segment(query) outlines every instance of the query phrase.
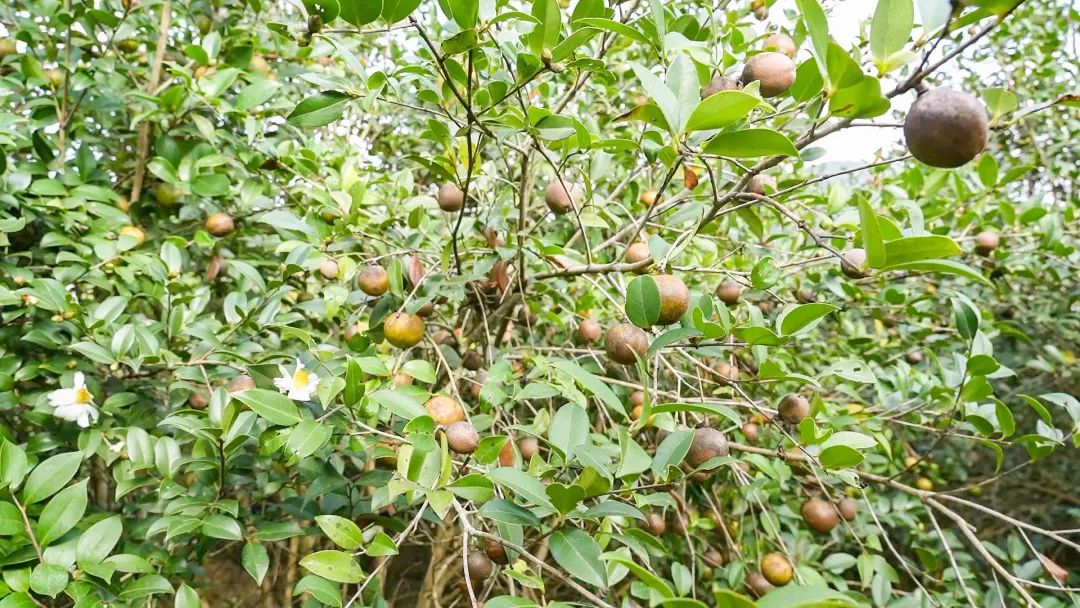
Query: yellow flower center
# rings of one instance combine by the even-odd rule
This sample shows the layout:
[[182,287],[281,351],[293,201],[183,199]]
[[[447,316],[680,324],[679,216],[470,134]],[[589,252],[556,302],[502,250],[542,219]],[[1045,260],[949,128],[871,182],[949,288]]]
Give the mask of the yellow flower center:
[[88,403],[92,400],[92,396],[86,387],[81,387],[76,390],[75,400],[77,403],[83,404]]
[[305,369],[302,368],[295,371],[293,375],[293,383],[295,387],[303,387],[307,385],[309,381],[309,372]]

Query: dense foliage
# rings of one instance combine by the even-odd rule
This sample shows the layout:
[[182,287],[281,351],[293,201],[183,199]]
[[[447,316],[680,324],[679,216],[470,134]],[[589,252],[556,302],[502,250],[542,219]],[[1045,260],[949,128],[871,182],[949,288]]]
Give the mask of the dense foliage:
[[[444,606],[764,607],[1076,606],[1080,546],[1075,461],[1080,434],[1076,348],[1080,329],[1080,225],[1075,8],[1065,2],[878,0],[859,30],[838,43],[829,27],[857,2],[594,0],[13,0],[0,14],[0,514],[0,608],[44,606]],[[879,153],[856,163],[833,163],[837,137],[880,140]]]

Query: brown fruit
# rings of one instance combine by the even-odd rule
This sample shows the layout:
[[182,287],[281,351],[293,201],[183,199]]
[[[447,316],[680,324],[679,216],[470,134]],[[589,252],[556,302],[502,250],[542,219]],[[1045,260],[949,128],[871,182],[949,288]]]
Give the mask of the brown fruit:
[[775,177],[768,175],[754,175],[747,183],[745,188],[747,192],[759,195],[765,195],[767,190],[775,190],[777,185]]
[[484,551],[487,557],[493,562],[501,565],[505,565],[509,563],[509,559],[504,546],[501,542],[490,539],[483,539]]
[[858,506],[856,501],[851,498],[843,498],[837,505],[837,509],[841,517],[846,521],[851,521],[856,518],[858,511]]
[[804,503],[801,509],[802,516],[807,525],[816,532],[827,534],[838,524],[839,516],[836,509],[831,503],[821,499],[813,498]]
[[645,397],[645,392],[638,390],[634,390],[631,394],[629,398],[629,403],[632,408],[635,408],[644,405]]
[[227,389],[231,393],[233,393],[245,390],[256,388],[256,385],[253,379],[247,375],[240,375],[233,378],[228,385]]
[[219,255],[213,255],[206,266],[205,276],[208,281],[213,281],[227,268],[227,263],[223,257]]
[[915,365],[923,361],[923,356],[921,352],[917,351],[913,351],[906,354],[905,358],[908,363],[912,365]]
[[383,333],[387,342],[398,348],[409,348],[420,342],[424,336],[425,326],[423,321],[419,316],[404,312],[394,312],[387,316],[384,322]]
[[655,536],[661,536],[666,530],[666,523],[664,518],[661,514],[654,512],[650,512],[646,517],[643,527],[651,534]]
[[752,12],[756,19],[760,21],[766,20],[769,16],[769,7],[762,1],[756,0],[751,3]]
[[747,422],[740,428],[747,441],[752,443],[756,442],[760,435],[760,431],[757,424],[753,422]]
[[694,438],[684,460],[686,464],[695,469],[701,466],[713,458],[727,456],[729,452],[728,441],[722,432],[713,428],[703,427],[694,430]]
[[702,100],[717,93],[725,91],[737,90],[741,88],[741,84],[734,79],[724,76],[720,76],[710,81],[701,91],[700,96]]
[[770,584],[778,586],[783,586],[787,584],[792,580],[793,574],[793,568],[790,562],[782,555],[775,553],[768,553],[761,559],[760,568],[761,572],[764,577]]
[[565,181],[560,181],[557,177],[545,188],[545,201],[549,209],[556,215],[561,215],[565,214],[575,207],[579,205],[583,194],[583,189],[581,185],[573,182]]
[[325,259],[320,266],[320,272],[324,279],[331,280],[337,278],[339,273],[339,268],[337,262],[331,259]]
[[641,202],[645,205],[650,207],[656,203],[658,199],[658,192],[653,189],[649,189],[642,192],[640,198]]
[[954,168],[966,164],[982,152],[988,141],[989,127],[986,109],[976,96],[969,93],[941,87],[920,95],[910,108],[904,122],[904,135],[908,149],[915,158],[929,166],[943,168]]
[[718,550],[710,548],[702,556],[704,562],[711,567],[719,567],[723,566],[725,560],[723,554]]
[[358,283],[361,290],[369,296],[377,297],[386,293],[389,288],[389,277],[387,271],[379,265],[371,264],[365,267],[358,276]]
[[738,367],[726,361],[721,361],[715,365],[714,370],[722,383],[737,382],[740,378],[740,372]]
[[688,310],[690,298],[689,290],[682,280],[673,275],[666,274],[653,277],[660,294],[661,310],[656,323],[660,325],[669,325],[677,322]]
[[395,388],[399,388],[412,385],[414,380],[412,376],[399,370],[392,375],[392,383]]
[[583,344],[590,344],[599,341],[602,335],[602,328],[599,322],[593,319],[585,319],[578,325],[577,335],[578,341]]
[[424,319],[433,315],[435,311],[435,305],[433,301],[429,301],[424,303],[420,308],[416,310],[416,314]]
[[467,567],[469,576],[474,582],[483,580],[490,577],[494,571],[494,565],[484,552],[480,551],[472,551],[467,558]]
[[792,393],[785,396],[781,401],[778,407],[778,412],[779,416],[784,422],[795,425],[800,423],[802,420],[810,415],[810,405],[808,400],[804,397],[796,393]]
[[141,245],[146,239],[146,234],[144,230],[137,226],[125,226],[120,228],[118,232],[119,235],[126,235],[132,237]]
[[868,274],[869,267],[868,267],[866,251],[861,248],[854,248],[841,253],[841,271],[850,278],[855,279],[865,278]]
[[644,358],[648,349],[649,343],[648,335],[640,328],[629,323],[619,323],[608,330],[605,340],[605,349],[608,357],[616,363],[627,364],[635,363],[638,357]]
[[515,448],[514,450],[515,442],[511,437],[504,444],[499,453],[499,464],[502,466],[514,466],[516,458]]
[[716,293],[717,297],[728,306],[733,306],[737,304],[741,295],[742,291],[741,285],[733,281],[725,281],[717,288]]
[[538,440],[534,437],[529,436],[523,438],[517,442],[518,451],[520,452],[524,461],[528,462],[532,457],[538,453],[539,449],[539,445]]
[[795,81],[795,64],[786,54],[775,52],[763,52],[748,59],[741,76],[741,81],[744,86],[756,81],[760,83],[759,91],[763,97],[770,98],[785,94]]
[[470,423],[466,421],[457,421],[446,427],[445,432],[449,449],[458,454],[471,454],[476,450],[479,440],[479,436],[474,426]]
[[476,372],[471,380],[470,379],[468,389],[470,394],[474,400],[478,400],[482,392],[484,386],[487,380],[487,373],[481,370]]
[[769,582],[760,572],[752,572],[746,577],[746,583],[756,597],[761,597],[769,593],[775,589],[774,585]]
[[[635,264],[647,260],[651,260],[651,252],[647,244],[642,242],[634,242],[627,250],[625,256],[625,261],[630,264]],[[646,264],[633,271],[638,274],[644,274],[650,264]]]
[[189,405],[194,409],[201,410],[205,409],[209,405],[209,400],[206,394],[196,391],[194,391],[189,394],[188,401]]
[[996,232],[990,231],[982,231],[975,235],[975,252],[981,255],[986,256],[993,252],[1000,244],[1000,237]]
[[675,512],[672,517],[672,531],[678,535],[682,536],[686,534],[689,526],[689,519],[687,515],[679,512]]
[[442,210],[449,212],[456,212],[461,210],[464,205],[464,192],[456,184],[448,182],[443,184],[438,190],[437,199],[437,203]]
[[786,34],[781,32],[776,32],[765,38],[763,45],[764,50],[775,51],[782,53],[790,58],[794,58],[797,48],[792,38]]
[[434,421],[437,425],[441,425],[447,427],[456,422],[465,420],[465,413],[460,403],[456,400],[448,396],[441,395],[437,395],[428,400],[425,404],[425,411]]

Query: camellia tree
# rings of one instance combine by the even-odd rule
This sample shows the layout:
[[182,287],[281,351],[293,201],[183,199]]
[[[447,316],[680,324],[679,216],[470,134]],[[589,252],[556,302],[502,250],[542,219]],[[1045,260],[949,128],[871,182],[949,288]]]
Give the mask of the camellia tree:
[[[1076,8],[1067,2],[893,0],[863,2],[661,0],[12,0],[0,13],[0,608],[36,607],[707,607],[1069,607],[1080,601],[1077,471],[1080,302]],[[860,140],[879,152],[856,162],[835,163],[837,144]],[[840,37],[838,18],[857,9],[867,20]]]

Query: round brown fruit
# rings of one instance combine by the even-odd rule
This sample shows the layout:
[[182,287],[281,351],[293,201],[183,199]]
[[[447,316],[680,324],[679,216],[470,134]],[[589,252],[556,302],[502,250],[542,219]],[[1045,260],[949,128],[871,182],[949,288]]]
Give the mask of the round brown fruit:
[[638,390],[634,390],[631,394],[629,398],[629,403],[632,409],[644,405],[645,399],[645,392]]
[[903,131],[908,149],[916,159],[929,166],[941,168],[954,168],[966,164],[983,151],[988,141],[989,127],[986,109],[976,96],[969,93],[943,87],[921,94],[911,107],[905,119]]
[[756,597],[761,597],[769,593],[775,589],[774,585],[767,580],[760,572],[751,572],[746,579],[746,583]]
[[810,415],[810,405],[808,400],[804,397],[796,393],[792,393],[785,396],[781,401],[778,407],[778,412],[779,416],[783,421],[793,425],[798,424],[805,418]]
[[643,527],[651,534],[655,536],[661,536],[666,530],[666,522],[664,518],[661,514],[654,512],[650,512],[646,517]]
[[475,373],[471,381],[469,381],[469,392],[474,400],[478,400],[482,392],[484,386],[487,380],[487,372],[480,370]]
[[208,281],[215,281],[221,273],[226,270],[227,263],[221,255],[213,255],[206,266],[205,276]]
[[206,409],[209,403],[209,400],[206,394],[196,391],[194,391],[189,394],[188,401],[189,405],[194,409],[201,410]]
[[769,51],[776,51],[782,53],[790,58],[794,58],[797,48],[792,38],[786,34],[781,32],[777,32],[768,36],[764,41],[763,48]]
[[742,291],[741,285],[733,281],[725,281],[717,288],[716,293],[717,297],[728,306],[733,306],[737,304],[741,295]]
[[358,283],[361,290],[369,296],[376,297],[383,295],[389,290],[389,277],[387,271],[379,265],[371,264],[365,267],[360,273],[358,277]]
[[982,231],[975,235],[975,252],[981,255],[986,256],[993,252],[1000,244],[1000,237],[997,232],[989,231]]
[[760,430],[758,425],[751,421],[745,423],[741,428],[742,433],[748,442],[752,443],[756,442],[760,435]]
[[644,358],[648,350],[649,340],[648,335],[640,328],[629,323],[619,323],[608,330],[605,340],[605,349],[608,357],[616,363],[625,364],[635,363],[638,357]]
[[699,93],[702,100],[717,93],[727,91],[737,90],[741,88],[740,83],[735,79],[724,76],[720,76],[710,81]]
[[524,461],[528,462],[532,457],[538,453],[539,449],[539,445],[538,440],[534,437],[529,436],[521,439],[517,442],[518,451],[520,452]]
[[438,425],[448,427],[453,423],[465,420],[465,413],[460,403],[456,400],[448,396],[441,395],[437,395],[428,400],[425,404],[425,411],[434,421]]
[[583,189],[580,184],[572,182],[564,182],[556,178],[545,188],[545,201],[549,209],[556,215],[562,215],[567,213],[580,204],[583,193]]
[[599,341],[602,335],[602,328],[599,322],[593,319],[585,319],[579,324],[577,332],[578,341],[583,344],[590,344]]
[[807,525],[816,532],[827,534],[838,524],[839,516],[836,509],[832,503],[817,498],[813,498],[804,503],[801,509],[802,516]]
[[702,556],[705,563],[714,568],[723,566],[725,560],[723,554],[718,550],[710,548]]
[[404,372],[398,371],[393,374],[392,381],[394,388],[400,388],[412,385],[414,380],[412,376]]
[[446,427],[445,431],[448,447],[454,452],[458,454],[471,454],[476,450],[479,440],[479,436],[474,426],[470,423],[466,421],[457,421]]
[[782,555],[775,553],[769,553],[761,558],[760,569],[762,574],[769,584],[779,586],[783,586],[787,584],[792,580],[793,574],[793,568],[790,562]]
[[760,83],[759,91],[763,97],[770,98],[785,94],[795,81],[795,65],[790,57],[782,53],[774,52],[763,52],[752,57],[747,61],[741,76],[741,81],[744,86],[756,81]]
[[861,248],[855,248],[845,251],[841,255],[841,271],[848,277],[854,279],[860,279],[868,276],[868,267],[866,251]]
[[714,428],[702,427],[694,430],[694,438],[684,460],[689,466],[696,469],[712,458],[727,456],[729,452],[728,441],[722,432]]
[[653,279],[659,291],[661,306],[660,315],[657,320],[658,325],[668,325],[678,322],[688,309],[690,298],[689,290],[682,280],[672,274],[655,275]]
[[726,384],[730,382],[737,382],[740,378],[740,372],[737,366],[726,361],[721,361],[714,366],[714,371],[722,383]]
[[856,518],[858,511],[858,506],[856,501],[849,497],[838,502],[837,509],[841,517],[846,521],[851,521]]
[[462,364],[468,371],[477,371],[482,367],[484,362],[483,357],[477,350],[469,350],[464,355],[462,359]]
[[494,571],[494,566],[491,559],[489,559],[485,553],[481,551],[472,551],[467,558],[467,567],[470,579],[474,581],[481,581],[490,577]]
[[385,318],[383,331],[385,339],[392,345],[399,348],[409,348],[420,342],[424,336],[425,326],[423,321],[419,316],[405,312],[393,312]]
[[510,437],[504,444],[499,453],[499,464],[502,466],[514,466],[516,458],[515,457],[514,440]]
[[658,199],[658,192],[653,189],[649,189],[642,192],[640,198],[641,202],[646,206],[650,207],[656,203]]
[[335,260],[329,259],[325,259],[320,266],[320,272],[324,279],[331,280],[337,278],[339,271],[339,267]]
[[227,390],[231,393],[233,393],[245,390],[257,388],[253,379],[247,375],[240,375],[233,378],[228,385]]
[[416,314],[424,319],[433,315],[435,311],[435,303],[432,301],[428,301],[423,304],[420,308],[416,310]]
[[456,212],[461,210],[464,205],[464,193],[455,183],[447,182],[439,188],[437,196],[437,203],[442,210],[449,212]]
[[921,363],[923,360],[923,356],[921,352],[917,351],[913,351],[905,354],[905,359],[909,364],[914,365]]
[[505,565],[509,563],[509,559],[504,546],[501,542],[491,539],[483,539],[484,551],[487,557],[493,562],[501,565]]
[[[630,264],[637,264],[651,259],[651,252],[647,244],[642,242],[634,242],[627,250],[625,256],[626,262]],[[644,274],[650,264],[645,264],[633,271],[638,274]]]

